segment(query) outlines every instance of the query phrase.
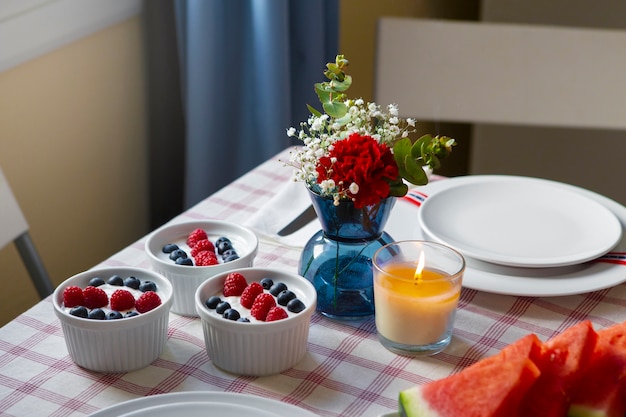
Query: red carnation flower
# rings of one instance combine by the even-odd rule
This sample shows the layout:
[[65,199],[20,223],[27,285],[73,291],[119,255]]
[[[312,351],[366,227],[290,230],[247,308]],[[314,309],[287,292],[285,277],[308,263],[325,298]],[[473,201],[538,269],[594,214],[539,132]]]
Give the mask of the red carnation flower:
[[[391,149],[387,145],[379,143],[373,137],[354,133],[347,138],[334,143],[333,148],[328,155],[320,158],[316,170],[318,174],[317,182],[333,179],[340,194],[344,194],[353,199],[355,208],[360,208],[378,203],[382,199],[389,196],[390,189],[389,182],[397,178],[399,174]],[[348,189],[352,183],[358,184],[358,191],[355,195]]]

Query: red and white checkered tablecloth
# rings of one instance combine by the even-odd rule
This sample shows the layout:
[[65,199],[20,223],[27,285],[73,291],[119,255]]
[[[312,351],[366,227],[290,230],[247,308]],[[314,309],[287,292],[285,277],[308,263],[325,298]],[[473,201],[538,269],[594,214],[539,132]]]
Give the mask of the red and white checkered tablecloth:
[[[161,357],[145,369],[123,374],[99,374],[79,368],[69,358],[59,323],[54,314],[50,298],[37,304],[0,329],[0,416],[84,416],[114,404],[142,396],[185,391],[222,391],[252,394],[296,405],[321,416],[375,416],[397,410],[397,397],[400,390],[446,376],[500,350],[506,345],[533,331],[544,340],[583,319],[590,319],[596,328],[603,328],[626,319],[626,283],[612,288],[575,296],[539,298],[497,295],[467,289],[463,290],[451,345],[443,352],[433,357],[414,359],[390,353],[378,343],[373,319],[355,323],[332,321],[316,313],[312,318],[307,355],[296,366],[278,375],[263,377],[242,377],[225,373],[213,365],[206,353],[199,319],[171,314],[168,341]],[[263,206],[290,177],[291,171],[274,157],[173,220],[174,221],[211,218],[243,223]],[[254,265],[277,267],[296,272],[300,250],[262,241]],[[150,268],[143,250],[143,238],[103,262],[101,266],[127,265]]]

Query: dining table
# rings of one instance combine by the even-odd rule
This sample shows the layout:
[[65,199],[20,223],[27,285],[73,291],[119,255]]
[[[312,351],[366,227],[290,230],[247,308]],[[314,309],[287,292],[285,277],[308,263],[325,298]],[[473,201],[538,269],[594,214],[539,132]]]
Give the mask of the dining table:
[[[86,416],[133,399],[170,393],[195,392],[222,392],[252,395],[293,405],[319,416],[379,416],[398,411],[398,395],[402,390],[446,377],[500,351],[509,344],[532,332],[544,341],[583,320],[590,320],[595,329],[603,329],[626,320],[626,265],[619,254],[610,263],[614,268],[623,268],[623,279],[614,284],[592,286],[589,291],[567,291],[571,279],[563,281],[563,295],[557,292],[537,295],[523,291],[521,295],[503,293],[497,289],[464,287],[459,301],[451,343],[444,351],[432,356],[416,357],[402,356],[386,350],[378,340],[374,317],[355,320],[330,319],[316,311],[311,320],[306,354],[297,364],[279,374],[257,377],[230,374],[215,366],[207,354],[200,318],[170,314],[167,340],[162,354],[146,368],[126,373],[108,374],[89,371],[76,365],[69,356],[60,323],[53,311],[52,296],[45,298],[0,328],[0,416]],[[292,186],[292,170],[287,163],[291,149],[287,148],[172,219],[168,223],[209,219],[254,226],[260,212],[275,200],[281,189]],[[283,240],[268,235],[258,228],[259,245],[253,266],[276,268],[296,273],[304,239]],[[129,266],[151,269],[144,247],[146,235],[93,267]],[[414,188],[413,201],[401,199],[395,208],[403,212],[402,226],[408,230],[419,228],[416,215],[420,209],[419,198],[428,198],[427,186]],[[451,179],[433,176],[432,183],[443,183]]]

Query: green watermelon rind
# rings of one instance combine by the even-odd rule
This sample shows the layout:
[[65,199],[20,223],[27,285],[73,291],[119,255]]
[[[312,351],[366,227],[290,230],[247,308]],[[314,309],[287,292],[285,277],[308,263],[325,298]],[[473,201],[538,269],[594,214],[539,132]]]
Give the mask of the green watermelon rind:
[[603,410],[592,409],[588,407],[577,405],[570,405],[568,412],[567,417],[606,417],[608,416]]
[[432,409],[425,400],[422,394],[422,386],[416,386],[411,388],[401,391],[399,395],[399,409],[401,417],[440,417],[439,413]]

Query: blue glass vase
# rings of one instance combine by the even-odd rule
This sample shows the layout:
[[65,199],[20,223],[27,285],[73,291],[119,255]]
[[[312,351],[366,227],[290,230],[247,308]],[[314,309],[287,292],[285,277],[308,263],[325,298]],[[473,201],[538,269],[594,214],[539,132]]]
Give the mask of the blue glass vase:
[[310,281],[317,291],[317,310],[329,318],[348,320],[360,319],[374,314],[374,306],[372,256],[381,247],[393,241],[392,237],[383,230],[395,203],[395,198],[389,197],[374,205],[356,209],[351,201],[342,201],[336,206],[332,198],[323,197],[309,189],[312,202],[322,228],[309,239],[302,252],[299,264],[299,273]]

